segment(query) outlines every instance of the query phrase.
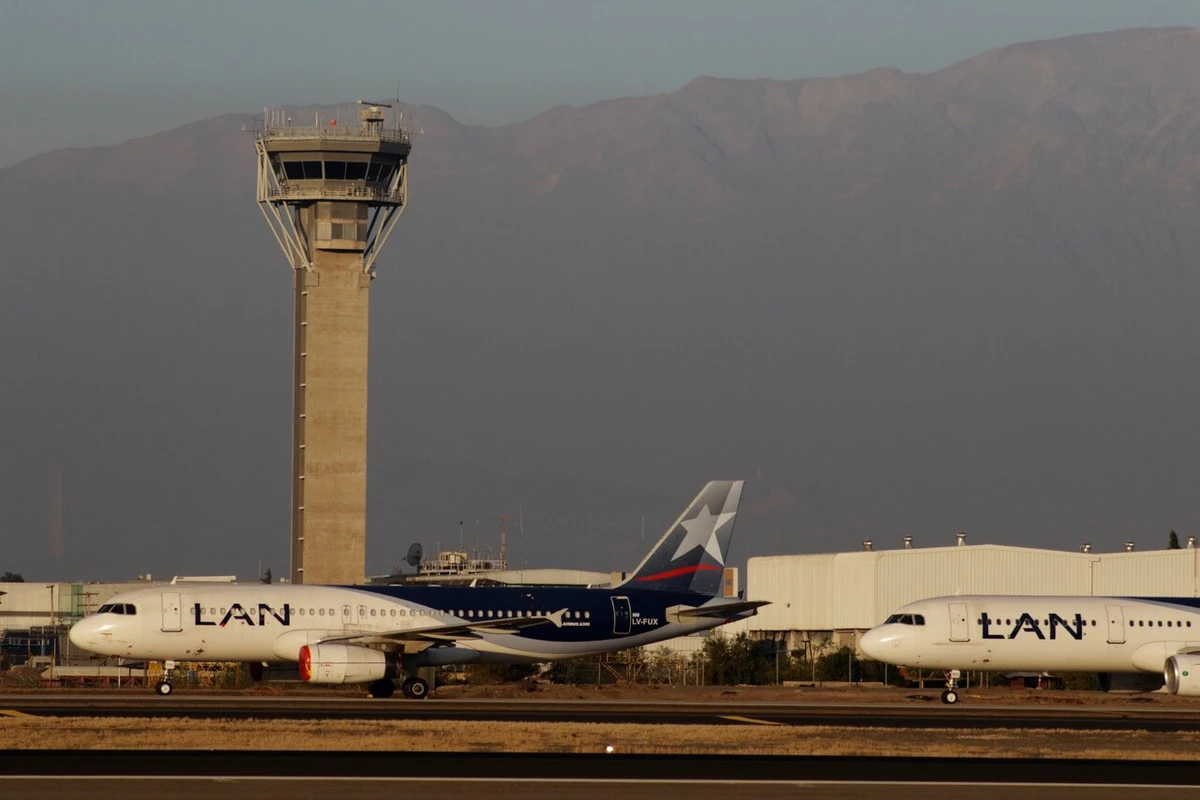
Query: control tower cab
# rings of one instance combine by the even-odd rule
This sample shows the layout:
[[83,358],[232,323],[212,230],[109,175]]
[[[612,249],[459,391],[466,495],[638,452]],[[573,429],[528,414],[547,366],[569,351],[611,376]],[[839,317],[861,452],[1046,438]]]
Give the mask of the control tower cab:
[[256,133],[258,203],[294,272],[293,461],[291,527],[291,580],[297,584],[361,584],[365,573],[368,335],[369,289],[377,257],[406,205],[411,137],[400,125],[399,104],[359,102],[359,118],[348,123],[314,118],[311,126],[295,125],[283,110],[264,110],[263,126]]

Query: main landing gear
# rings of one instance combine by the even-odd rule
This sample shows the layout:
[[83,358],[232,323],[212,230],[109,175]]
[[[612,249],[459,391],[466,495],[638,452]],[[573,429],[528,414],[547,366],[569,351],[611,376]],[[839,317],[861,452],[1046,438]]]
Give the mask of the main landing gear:
[[946,681],[947,689],[941,695],[941,701],[945,704],[953,705],[957,703],[959,698],[956,689],[956,684],[961,676],[961,672],[956,669],[946,671]]
[[[420,678],[411,677],[404,680],[400,688],[405,697],[412,699],[423,699],[427,697],[429,690],[428,682]],[[391,697],[396,687],[394,681],[388,678],[383,678],[369,684],[368,691],[371,697],[381,699]]]
[[175,666],[175,661],[164,661],[163,678],[155,685],[154,690],[157,695],[166,697],[171,694],[173,690],[173,686],[171,678],[171,674]]

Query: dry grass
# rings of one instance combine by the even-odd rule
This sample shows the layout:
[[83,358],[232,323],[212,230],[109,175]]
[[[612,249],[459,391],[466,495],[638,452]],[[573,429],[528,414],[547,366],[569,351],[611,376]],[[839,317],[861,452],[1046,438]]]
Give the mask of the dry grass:
[[609,744],[620,753],[713,753],[799,755],[941,755],[1000,757],[1049,757],[1127,759],[1192,759],[1200,745],[1200,733],[1171,733],[1055,730],[1035,731],[992,729],[974,730],[801,727],[747,724],[741,726],[419,721],[349,721],[175,720],[127,718],[0,717],[0,749],[223,749],[554,752],[603,752]]

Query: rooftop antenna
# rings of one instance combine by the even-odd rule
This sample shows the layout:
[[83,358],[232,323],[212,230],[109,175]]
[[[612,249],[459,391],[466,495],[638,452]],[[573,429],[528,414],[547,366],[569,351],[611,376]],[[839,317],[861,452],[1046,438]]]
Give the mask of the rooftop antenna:
[[506,545],[506,535],[507,523],[509,518],[507,513],[501,515],[500,528],[500,560],[502,568],[507,568],[507,563],[506,556],[507,552]]

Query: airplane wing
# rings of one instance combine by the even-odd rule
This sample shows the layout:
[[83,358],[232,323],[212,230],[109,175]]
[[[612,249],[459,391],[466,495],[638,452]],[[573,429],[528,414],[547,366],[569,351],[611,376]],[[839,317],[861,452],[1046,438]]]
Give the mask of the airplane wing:
[[668,609],[666,613],[668,619],[674,622],[681,622],[689,619],[704,618],[709,619],[713,618],[731,620],[746,612],[770,604],[770,601],[740,601],[738,602],[713,604],[699,607],[677,606]]
[[429,627],[404,629],[384,632],[367,632],[329,637],[319,640],[319,644],[332,643],[367,645],[400,646],[408,644],[438,644],[467,639],[478,639],[483,634],[514,634],[523,629],[548,624],[561,628],[563,616],[567,609],[563,608],[549,615],[482,620]]

